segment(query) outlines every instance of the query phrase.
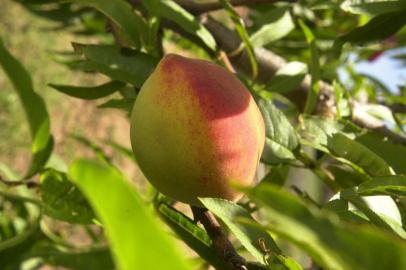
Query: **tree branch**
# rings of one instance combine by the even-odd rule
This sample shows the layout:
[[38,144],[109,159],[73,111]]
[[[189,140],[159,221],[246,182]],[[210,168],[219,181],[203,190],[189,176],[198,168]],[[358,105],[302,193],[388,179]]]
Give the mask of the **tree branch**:
[[213,214],[208,211],[207,209],[193,206],[191,207],[195,220],[201,222],[213,242],[213,246],[224,260],[231,270],[247,270],[247,264],[244,258],[239,255],[234,248],[232,244],[224,234],[222,231],[220,226]]
[[[203,24],[211,33],[215,39],[219,47],[227,53],[235,51],[239,48],[241,41],[238,34],[228,28],[208,15],[201,18]],[[258,80],[264,82],[269,81],[277,71],[283,67],[287,63],[285,59],[269,50],[262,48],[256,48],[255,52],[258,64]],[[359,103],[359,107],[353,106],[353,121],[361,127],[373,130],[382,134],[394,142],[399,144],[406,145],[406,137],[399,134],[388,128],[380,121],[369,115],[363,113]],[[335,93],[332,85],[323,81],[319,82],[320,89],[315,113],[327,117],[334,117],[336,113],[336,106]],[[311,79],[310,75],[306,75],[304,79],[296,91],[289,92],[285,96],[297,105],[299,109],[303,109],[307,94],[311,86]],[[229,55],[230,61],[241,71],[247,74],[251,74],[251,67],[249,57],[245,50],[241,50],[240,53]],[[211,51],[207,47],[202,47],[212,55],[215,53]],[[184,35],[183,31],[176,28],[172,29]],[[351,104],[357,104],[355,101]]]
[[[176,0],[177,3],[186,9],[190,12],[195,15],[199,15],[208,12],[218,10],[223,8],[223,6],[218,1],[198,3],[192,0]],[[296,0],[229,0],[230,4],[234,6],[244,6],[258,4],[271,4],[277,2],[296,2]]]

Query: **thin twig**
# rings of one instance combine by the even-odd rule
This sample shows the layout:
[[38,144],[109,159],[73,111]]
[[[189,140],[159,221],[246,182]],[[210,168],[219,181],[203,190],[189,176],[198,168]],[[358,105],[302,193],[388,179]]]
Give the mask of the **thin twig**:
[[37,182],[29,180],[30,181],[23,181],[19,180],[17,181],[7,180],[3,179],[0,175],[0,182],[9,187],[15,187],[25,185],[29,188],[34,188],[39,186],[39,184]]
[[193,206],[191,207],[195,220],[201,222],[213,242],[213,247],[217,250],[231,270],[247,270],[247,264],[244,258],[239,255],[234,248],[232,244],[224,234],[218,222],[214,216],[207,209]]
[[[177,3],[195,15],[200,15],[200,14],[221,9],[223,7],[220,2],[216,1],[210,2],[206,2],[198,3],[194,1],[190,0],[176,0]],[[236,6],[243,6],[259,4],[271,4],[277,2],[297,2],[294,0],[229,0],[231,5]]]

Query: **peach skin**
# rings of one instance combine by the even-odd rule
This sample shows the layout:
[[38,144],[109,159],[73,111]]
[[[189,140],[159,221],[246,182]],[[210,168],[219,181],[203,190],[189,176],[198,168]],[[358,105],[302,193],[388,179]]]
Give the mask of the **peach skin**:
[[265,138],[264,121],[254,100],[250,93],[236,76],[219,66],[207,61],[186,58],[178,55],[170,54],[164,57],[142,87],[134,105],[131,118],[131,143],[137,161],[143,173],[156,189],[166,195],[182,202],[201,207],[198,197],[216,197],[234,201],[240,198],[242,194],[229,185],[233,181],[245,185],[252,184],[263,147]]

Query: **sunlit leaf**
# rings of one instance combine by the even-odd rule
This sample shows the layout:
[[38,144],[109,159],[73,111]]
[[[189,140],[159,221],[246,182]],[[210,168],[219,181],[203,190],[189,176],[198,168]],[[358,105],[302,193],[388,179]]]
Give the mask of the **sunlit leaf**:
[[[108,166],[89,160],[78,160],[71,165],[70,174],[72,178],[85,195],[103,223],[118,267],[123,270],[146,269],[190,269],[180,255],[158,224],[149,211],[145,207],[139,195],[124,177],[114,169]],[[155,255],[159,253],[159,260]]]
[[272,9],[269,13],[266,14],[267,18],[266,18],[268,23],[262,24],[259,30],[258,30],[250,36],[250,40],[253,47],[262,47],[274,41],[282,38],[287,35],[291,31],[292,31],[295,27],[288,9],[287,7],[283,7],[279,8]]
[[328,140],[327,147],[333,154],[339,157],[343,158],[364,169],[368,173],[372,176],[382,176],[394,174],[392,168],[387,164],[385,160],[380,157],[372,151],[363,145],[351,139],[340,133],[336,133],[329,137]]
[[[225,200],[213,198],[202,198],[201,200],[204,205],[212,212],[222,220],[236,237],[251,254],[256,258],[258,262],[264,263],[264,258],[267,253],[271,253],[275,258],[272,262],[272,267],[285,267],[285,269],[303,269],[291,258],[289,258],[282,255],[281,251],[269,234],[261,229],[235,222],[236,217],[242,217],[252,222],[256,222],[251,216],[247,210],[237,204]],[[289,264],[295,264],[297,268],[290,268]],[[265,247],[267,250],[263,250]]]
[[270,81],[266,84],[266,88],[272,92],[285,93],[289,92],[297,88],[303,80],[307,72],[307,66],[300,62],[290,62],[277,71]]
[[[252,45],[243,20],[242,19],[229,2],[229,0],[219,0],[225,10],[226,10],[234,24],[236,30],[239,35],[248,54],[251,66],[253,79],[255,80],[258,74],[258,65],[254,49]],[[238,48],[241,49],[242,47]]]
[[375,15],[379,14],[392,12],[401,10],[402,9],[406,9],[406,2],[402,0],[346,0],[341,4],[341,8],[345,11],[357,14],[371,14]]
[[160,12],[161,16],[168,19],[173,21],[179,25],[183,29],[187,32],[191,34],[195,35],[201,39],[208,48],[215,50],[216,48],[216,41],[208,30],[194,18],[194,16],[174,1],[166,0],[161,0],[161,8]]
[[[314,208],[307,206],[296,197],[280,188],[269,185],[264,185],[247,193],[249,197],[263,207],[264,213],[268,222],[264,222],[263,226],[275,234],[290,241],[305,251],[321,266],[327,269],[337,269],[341,270],[354,269],[366,270],[395,269],[402,269],[406,267],[406,259],[402,255],[406,250],[406,244],[395,236],[367,225],[359,226],[340,223],[335,216],[327,212],[323,212]],[[240,222],[257,226],[244,219]]]

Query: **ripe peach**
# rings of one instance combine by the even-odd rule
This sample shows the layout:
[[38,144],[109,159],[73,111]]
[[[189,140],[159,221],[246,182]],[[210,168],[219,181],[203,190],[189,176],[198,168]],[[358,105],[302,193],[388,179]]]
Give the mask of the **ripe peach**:
[[178,55],[171,54],[164,57],[142,87],[134,106],[131,119],[131,140],[136,159],[146,178],[163,194],[186,203],[199,206],[198,197],[216,197],[231,200],[238,200],[242,195],[229,185],[231,181],[246,185],[252,184],[264,143],[265,134],[263,118],[251,94],[234,75],[221,67],[207,61],[186,58]]

